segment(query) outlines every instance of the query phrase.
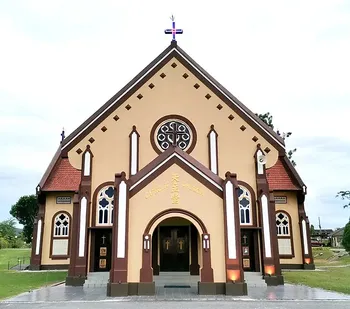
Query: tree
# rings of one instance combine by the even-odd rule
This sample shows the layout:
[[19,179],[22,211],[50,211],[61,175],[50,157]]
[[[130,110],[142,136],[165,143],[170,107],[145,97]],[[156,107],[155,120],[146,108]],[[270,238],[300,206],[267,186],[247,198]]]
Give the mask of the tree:
[[0,222],[0,246],[1,250],[3,248],[12,247],[12,245],[16,240],[16,235],[15,220],[13,218]]
[[35,195],[24,196],[20,197],[16,204],[11,207],[10,214],[17,219],[19,223],[23,225],[23,231],[22,231],[25,242],[30,243],[32,239],[34,220],[37,214],[38,210],[38,206],[37,199]]
[[[348,199],[346,200],[350,200],[350,192],[349,190],[347,191],[339,191],[336,196],[336,197],[340,197],[343,200]],[[350,202],[349,202],[343,206],[345,208],[350,207]]]
[[[256,114],[258,117],[270,127],[274,130],[273,120],[273,116],[268,112],[267,113],[261,114]],[[297,150],[296,148],[293,149],[288,151],[287,154],[288,159],[290,160],[293,166],[296,166],[296,162],[294,161],[292,157],[293,155]],[[276,132],[276,133],[284,139],[282,140],[284,140],[292,135],[292,132],[284,132],[280,133],[278,129]]]
[[315,232],[315,230],[314,225],[311,225],[310,230],[310,235],[313,236],[314,236]]
[[342,245],[348,253],[349,251],[350,253],[350,220],[346,225],[344,229],[343,237],[342,241]]

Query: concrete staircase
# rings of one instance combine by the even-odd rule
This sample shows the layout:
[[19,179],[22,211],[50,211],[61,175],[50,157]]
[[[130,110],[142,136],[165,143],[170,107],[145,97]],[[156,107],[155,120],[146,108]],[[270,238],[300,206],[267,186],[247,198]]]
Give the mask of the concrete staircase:
[[85,288],[106,287],[109,280],[109,272],[91,272],[87,274],[87,279],[84,284],[84,288]]
[[154,276],[155,285],[156,287],[175,286],[182,286],[197,287],[197,286],[199,279],[200,281],[199,276],[191,276],[189,272],[161,272],[158,276]]
[[267,287],[267,286],[264,279],[262,278],[262,274],[259,272],[244,272],[244,278],[246,282],[248,287],[250,286],[261,287]]

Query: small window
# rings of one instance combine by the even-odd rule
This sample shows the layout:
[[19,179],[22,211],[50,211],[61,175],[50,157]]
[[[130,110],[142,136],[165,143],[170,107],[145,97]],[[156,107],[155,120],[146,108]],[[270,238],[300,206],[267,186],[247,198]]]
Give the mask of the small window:
[[239,206],[240,221],[241,225],[250,225],[252,224],[252,220],[251,216],[252,212],[251,201],[251,196],[249,190],[242,186],[239,186],[238,194]]
[[114,198],[114,187],[112,186],[106,186],[100,190],[97,196],[97,220],[96,224],[99,225],[112,225],[113,223]]
[[291,224],[291,220],[290,216],[286,212],[278,211],[276,214],[276,228],[278,244],[279,253],[280,257],[285,258],[292,258],[293,256],[292,230]]
[[70,232],[71,216],[66,212],[61,211],[57,213],[53,216],[52,237],[51,253],[51,257],[57,259],[67,259],[69,256],[69,246]]

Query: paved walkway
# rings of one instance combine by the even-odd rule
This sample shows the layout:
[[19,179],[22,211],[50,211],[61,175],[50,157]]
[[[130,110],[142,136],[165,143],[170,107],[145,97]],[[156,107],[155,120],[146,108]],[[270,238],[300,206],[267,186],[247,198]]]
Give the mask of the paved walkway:
[[[116,298],[106,297],[106,288],[96,288],[68,287],[61,285],[39,289],[31,292],[24,293],[12,298],[6,300],[0,303],[0,308],[42,308],[50,306],[51,309],[56,308],[90,308],[88,304],[92,304],[98,302],[98,307],[105,308],[109,308],[106,304],[123,304],[120,308],[134,308],[130,303],[139,303],[135,307],[136,308],[142,308],[141,303],[164,303],[164,301],[176,301],[193,301],[196,303],[205,301],[216,302],[220,302],[220,306],[227,302],[232,304],[232,301],[237,302],[254,302],[254,303],[270,301],[283,301],[287,302],[296,301],[306,302],[310,305],[316,301],[322,301],[320,304],[330,301],[336,301],[341,304],[346,304],[346,308],[350,308],[350,295],[347,295],[299,285],[293,285],[287,284],[284,286],[261,288],[263,287],[248,287],[248,296],[234,297],[221,295],[213,296],[205,296],[197,295],[195,288],[180,288],[178,289],[157,287],[157,295],[153,296],[135,296]],[[334,307],[335,302],[332,302],[330,306]]]

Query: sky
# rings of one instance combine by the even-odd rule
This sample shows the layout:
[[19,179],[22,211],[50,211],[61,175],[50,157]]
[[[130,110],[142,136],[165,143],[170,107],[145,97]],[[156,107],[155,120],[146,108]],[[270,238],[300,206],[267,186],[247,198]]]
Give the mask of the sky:
[[171,37],[164,34],[164,29],[171,27],[170,15],[174,14],[177,27],[184,29],[184,34],[177,37],[178,45],[252,111],[260,113],[272,112],[275,128],[293,135],[286,140],[287,149],[298,148],[293,158],[297,163],[297,169],[308,188],[305,206],[311,223],[317,227],[320,216],[322,228],[335,228],[344,226],[350,218],[350,209],[343,209],[343,201],[335,197],[338,190],[350,190],[350,141],[349,126],[350,104],[350,1],[324,0],[206,1],[143,1],[102,1],[74,0],[64,1],[30,0],[20,1],[2,0],[0,6],[0,221],[10,217],[9,210],[20,196],[35,193],[35,188],[59,144],[62,126],[68,135],[129,81],[170,44]]

